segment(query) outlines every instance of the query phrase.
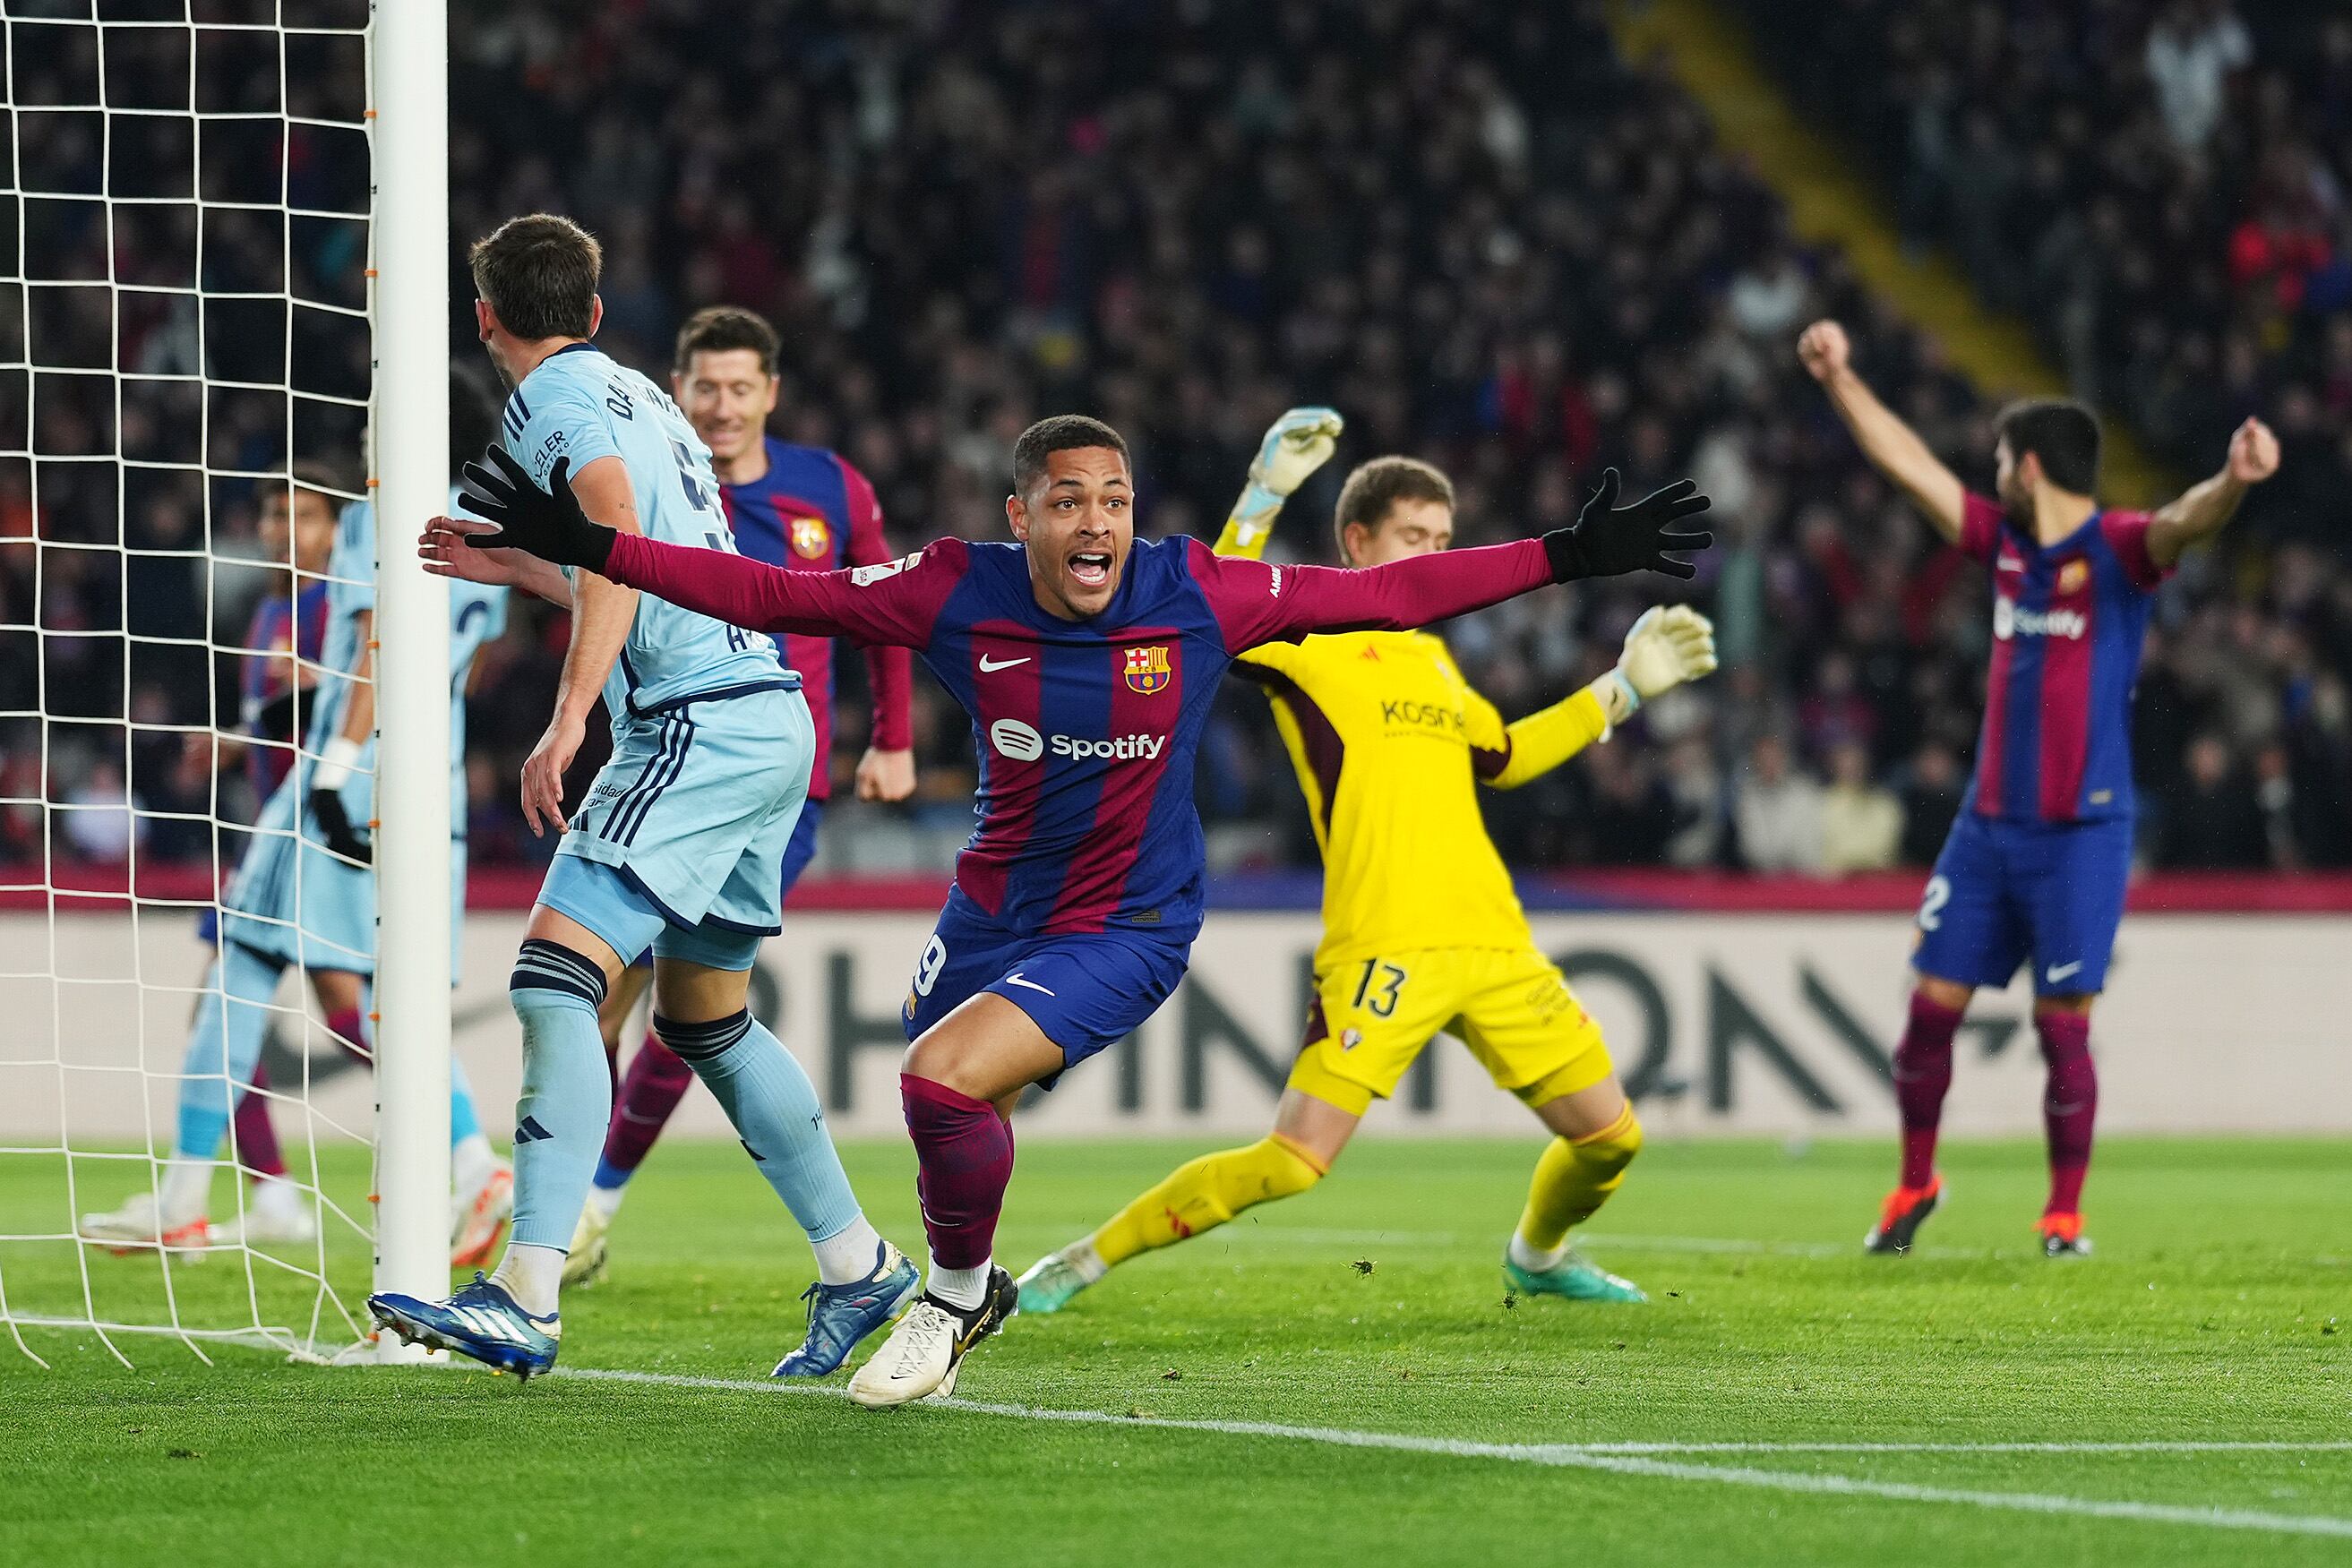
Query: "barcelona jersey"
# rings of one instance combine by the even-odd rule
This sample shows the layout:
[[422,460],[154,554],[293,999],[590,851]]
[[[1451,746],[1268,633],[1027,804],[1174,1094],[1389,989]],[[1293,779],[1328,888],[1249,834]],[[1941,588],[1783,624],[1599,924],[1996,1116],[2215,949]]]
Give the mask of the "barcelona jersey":
[[1994,588],[1993,637],[1983,722],[1966,810],[1990,819],[2060,823],[2128,818],[2135,808],[2129,749],[2129,710],[2155,591],[2167,574],[2147,550],[2148,514],[2098,509],[2066,538],[2044,546],[1992,501],[1972,494],[1966,500],[1959,548],[1991,568]]

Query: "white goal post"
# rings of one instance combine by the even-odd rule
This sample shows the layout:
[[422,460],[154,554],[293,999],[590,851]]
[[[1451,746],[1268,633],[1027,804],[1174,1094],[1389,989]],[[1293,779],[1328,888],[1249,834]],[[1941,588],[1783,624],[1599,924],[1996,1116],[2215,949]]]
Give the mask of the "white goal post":
[[[139,1335],[173,1339],[195,1355],[242,1343],[311,1359],[414,1359],[369,1335],[362,1298],[370,1288],[441,1295],[449,1281],[452,886],[450,592],[415,555],[422,520],[446,509],[450,448],[446,0],[0,0],[0,1341],[38,1363],[97,1353],[127,1362]],[[296,798],[321,751],[312,694],[361,684],[304,644],[305,588],[373,590],[374,932],[362,1067],[353,1069],[294,965],[268,1004],[263,1086],[191,1070],[194,1019],[238,1011],[196,924],[219,907],[246,846],[275,837],[296,869],[317,849],[308,818],[255,820],[268,786],[215,760],[224,742],[292,770]],[[198,1082],[274,1112],[287,1188],[307,1204],[316,1239],[288,1244],[250,1228],[243,1131],[223,1140],[211,1199],[233,1239],[110,1249],[90,1239],[89,1211],[163,1198],[182,1089]],[[251,523],[274,496],[293,514],[302,495],[373,505],[376,561],[339,577],[304,560],[298,516],[265,558]],[[267,732],[225,691],[231,674],[269,664],[290,715]],[[306,873],[292,869],[269,925],[307,948]],[[248,652],[244,607],[277,596],[286,603],[283,642]]]

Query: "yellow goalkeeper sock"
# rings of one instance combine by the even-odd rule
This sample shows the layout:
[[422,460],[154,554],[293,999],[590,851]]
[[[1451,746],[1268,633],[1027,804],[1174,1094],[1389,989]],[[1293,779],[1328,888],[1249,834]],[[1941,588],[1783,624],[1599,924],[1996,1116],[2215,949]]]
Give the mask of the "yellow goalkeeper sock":
[[1517,1235],[1535,1253],[1552,1254],[1561,1248],[1570,1228],[1589,1218],[1621,1185],[1626,1169],[1642,1145],[1642,1129],[1630,1103],[1615,1121],[1600,1132],[1580,1139],[1554,1138],[1538,1159]]
[[1326,1173],[1326,1168],[1296,1145],[1276,1134],[1246,1147],[1216,1152],[1191,1161],[1135,1199],[1092,1235],[1091,1245],[1105,1265],[1114,1266],[1144,1250],[1165,1247],[1221,1225],[1246,1207],[1307,1190]]

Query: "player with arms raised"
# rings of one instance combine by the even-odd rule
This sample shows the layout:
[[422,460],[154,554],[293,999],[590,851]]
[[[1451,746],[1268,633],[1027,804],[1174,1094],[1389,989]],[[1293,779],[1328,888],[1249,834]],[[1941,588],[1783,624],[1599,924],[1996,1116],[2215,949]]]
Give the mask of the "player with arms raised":
[[[709,451],[726,521],[738,553],[791,570],[823,571],[891,559],[876,493],[864,476],[835,452],[787,443],[765,434],[780,391],[778,335],[763,317],[738,307],[714,306],[695,313],[677,335],[671,381],[677,402]],[[693,1080],[693,1071],[649,1030],[620,1084],[603,1151],[566,1265],[567,1285],[599,1277],[606,1265],[609,1228],[631,1179]],[[914,789],[908,653],[901,648],[877,647],[864,654],[874,706],[871,743],[856,768],[855,787],[861,800],[903,800]],[[816,737],[809,793],[782,858],[782,879],[785,894],[809,863],[830,789],[835,685],[832,639],[784,635],[784,664],[800,675]],[[599,1012],[606,1045],[611,1050],[651,977],[650,956],[623,973]]]
[[2021,962],[2032,965],[2034,1026],[2048,1069],[2044,1110],[2052,1182],[2037,1230],[2048,1257],[2086,1253],[2080,1199],[2092,1149],[2097,1084],[2087,1034],[2124,907],[2136,810],[2129,752],[2129,708],[2154,592],[2188,549],[2219,533],[2252,486],[2276,473],[2280,451],[2270,429],[2250,418],[2232,434],[2224,466],[2154,514],[2108,510],[2096,502],[2101,433],[2093,413],[2072,401],[2037,400],[2012,404],[1998,417],[1995,499],[1972,494],[1853,371],[1843,328],[1825,319],[1801,334],[1798,351],[1872,463],[1905,490],[1941,536],[1991,570],[1996,601],[1985,713],[1971,785],[1929,881],[1918,913],[1917,982],[1893,1067],[1903,1132],[1900,1178],[1864,1244],[1873,1252],[1904,1253],[1944,1193],[1933,1157],[1958,1026],[1976,987],[2007,985]]
[[946,908],[914,971],[901,1084],[932,1258],[927,1290],[850,1384],[858,1403],[892,1406],[951,1388],[962,1356],[1012,1312],[1019,1291],[991,1251],[1014,1154],[1007,1118],[1017,1094],[1095,1054],[1150,1017],[1179,981],[1201,920],[1205,845],[1191,793],[1197,748],[1218,677],[1244,650],[1318,632],[1422,626],[1559,581],[1650,569],[1691,575],[1668,551],[1706,548],[1712,537],[1673,526],[1706,505],[1687,480],[1619,512],[1597,500],[1572,528],[1487,549],[1412,557],[1360,572],[1217,557],[1196,539],[1136,540],[1127,444],[1094,419],[1062,415],[1035,423],[1016,441],[1006,511],[1013,545],[945,539],[889,565],[827,574],[782,570],[726,553],[656,541],[594,523],[558,472],[552,495],[520,475],[485,502],[501,534],[462,520],[438,522],[423,547],[441,570],[472,572],[475,538],[576,566],[737,625],[912,647],[971,716],[982,766],[978,829],[960,859]]
[[[1438,1030],[1457,1032],[1498,1085],[1518,1097],[1555,1136],[1538,1163],[1523,1215],[1502,1260],[1507,1286],[1520,1293],[1620,1302],[1645,1300],[1637,1287],[1578,1256],[1567,1238],[1617,1189],[1642,1138],[1599,1030],[1536,942],[1479,811],[1477,783],[1513,789],[1551,770],[1630,717],[1647,700],[1715,668],[1711,625],[1688,606],[1645,612],[1629,633],[1620,664],[1586,688],[1510,726],[1465,679],[1441,638],[1419,632],[1365,631],[1267,643],[1239,654],[1234,670],[1266,687],[1325,860],[1323,925],[1306,1038],[1265,1140],[1196,1158],[1132,1201],[1097,1231],[1037,1262],[1019,1281],[1023,1312],[1051,1312],[1129,1257],[1194,1237],[1258,1203],[1306,1191],[1328,1174],[1375,1097],[1386,1099]],[[1454,488],[1440,470],[1409,457],[1383,456],[1358,467],[1341,489],[1335,521],[1342,560],[1359,569],[1448,549],[1454,535]],[[1218,555],[1257,559],[1286,498],[1332,454],[1341,422],[1329,409],[1293,409],[1271,427],[1216,549]]]
[[[563,831],[509,984],[524,1037],[524,1083],[517,1109],[513,1236],[497,1271],[441,1301],[380,1293],[369,1301],[376,1320],[397,1333],[527,1376],[550,1369],[558,1353],[560,1280],[611,1113],[611,1088],[596,1009],[618,973],[648,947],[655,954],[656,1031],[710,1086],[753,1159],[808,1235],[821,1274],[805,1343],[777,1370],[782,1376],[828,1373],[917,1288],[916,1270],[866,1221],[839,1163],[806,1073],[748,1009],[749,975],[761,937],[779,929],[781,868],[809,780],[814,740],[798,675],[782,665],[770,640],[587,573],[573,578],[523,556],[477,550],[471,580],[507,582],[571,606],[573,624],[554,715],[522,771],[522,806],[530,826]],[[731,547],[706,451],[669,397],[588,343],[601,319],[597,242],[568,218],[541,214],[511,219],[472,249],[478,332],[511,392],[497,459],[527,486],[541,476],[619,535],[692,542],[705,556]],[[613,755],[575,813],[565,818],[562,783],[600,694],[612,718]]]

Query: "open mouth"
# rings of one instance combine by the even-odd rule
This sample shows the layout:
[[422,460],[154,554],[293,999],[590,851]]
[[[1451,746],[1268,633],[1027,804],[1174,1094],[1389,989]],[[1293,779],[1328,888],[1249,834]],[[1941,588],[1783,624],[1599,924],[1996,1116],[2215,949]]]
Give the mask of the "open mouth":
[[1106,586],[1110,580],[1113,562],[1111,553],[1105,551],[1076,552],[1067,559],[1069,573],[1081,584],[1089,587]]

